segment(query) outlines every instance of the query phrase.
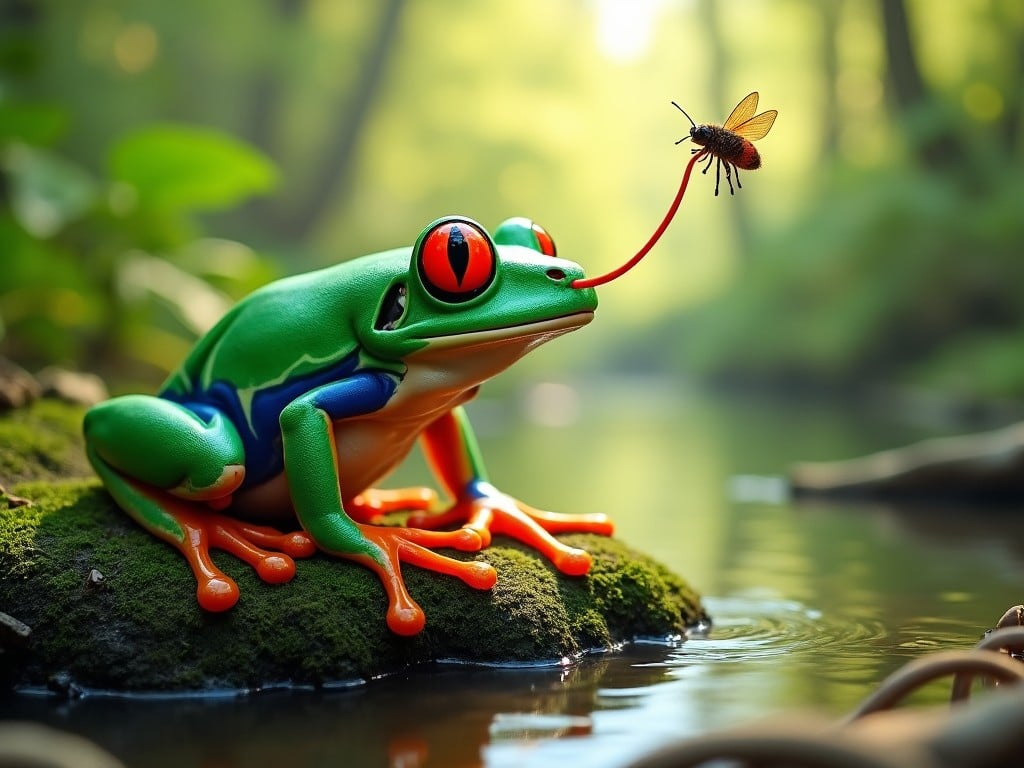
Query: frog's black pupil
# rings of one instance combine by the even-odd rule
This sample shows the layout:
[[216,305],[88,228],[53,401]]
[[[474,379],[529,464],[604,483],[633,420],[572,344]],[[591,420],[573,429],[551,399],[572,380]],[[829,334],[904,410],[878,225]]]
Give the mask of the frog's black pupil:
[[449,263],[456,278],[457,285],[461,285],[468,268],[470,255],[469,245],[460,229],[456,224],[450,228],[447,246],[447,252]]

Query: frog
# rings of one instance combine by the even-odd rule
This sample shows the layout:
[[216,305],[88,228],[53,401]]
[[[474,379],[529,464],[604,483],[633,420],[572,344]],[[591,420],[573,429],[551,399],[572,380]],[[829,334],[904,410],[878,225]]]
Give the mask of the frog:
[[[235,304],[196,344],[154,395],[126,394],[99,403],[86,412],[83,428],[88,459],[116,504],[147,531],[179,550],[194,573],[198,606],[209,612],[229,611],[240,599],[238,584],[211,560],[210,549],[224,550],[248,564],[267,584],[285,584],[296,576],[295,560],[321,553],[358,563],[377,574],[386,597],[386,625],[395,635],[414,636],[426,626],[426,616],[406,586],[401,567],[408,564],[458,578],[473,589],[492,590],[499,574],[481,555],[454,557],[436,550],[479,553],[501,534],[536,550],[564,575],[582,577],[591,569],[591,554],[558,540],[556,534],[579,531],[611,536],[615,527],[605,513],[565,514],[534,508],[492,485],[465,407],[484,384],[538,346],[590,324],[598,304],[595,290],[579,286],[584,268],[557,255],[553,239],[544,228],[524,216],[505,220],[491,234],[473,218],[447,215],[425,226],[412,245],[356,258],[266,284]],[[385,489],[380,484],[418,445],[445,498],[429,487]],[[405,514],[405,523],[393,524],[394,512]]]

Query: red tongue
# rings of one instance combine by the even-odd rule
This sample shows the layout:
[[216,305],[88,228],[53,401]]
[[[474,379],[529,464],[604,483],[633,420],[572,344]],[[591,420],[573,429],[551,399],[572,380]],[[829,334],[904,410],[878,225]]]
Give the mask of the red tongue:
[[651,250],[663,234],[674,217],[677,211],[688,184],[692,169],[697,161],[706,155],[707,149],[694,154],[687,165],[678,191],[663,220],[647,242],[632,258],[619,267],[603,275],[591,278],[581,278],[572,282],[571,287],[578,289],[601,285],[616,279],[630,270]]

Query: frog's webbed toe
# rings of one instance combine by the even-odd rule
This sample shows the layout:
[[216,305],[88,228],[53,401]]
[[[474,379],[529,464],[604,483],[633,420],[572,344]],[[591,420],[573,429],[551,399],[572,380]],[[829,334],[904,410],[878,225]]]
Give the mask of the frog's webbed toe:
[[356,521],[366,523],[379,523],[385,515],[396,512],[407,512],[426,511],[434,508],[438,501],[437,492],[428,487],[419,486],[396,489],[368,489],[345,504],[345,511]]
[[248,524],[226,516],[213,515],[209,526],[210,536],[210,546],[229,552],[252,566],[263,581],[270,583],[285,583],[295,576],[294,557],[309,557],[317,550],[311,538],[303,532],[284,534],[272,528]]
[[410,596],[401,573],[401,563],[405,562],[430,570],[457,577],[470,586],[484,591],[494,586],[497,577],[493,566],[481,561],[462,561],[431,551],[435,547],[450,547],[463,551],[478,551],[482,545],[481,537],[474,531],[465,528],[448,532],[428,531],[419,529],[364,525],[360,524],[359,529],[369,544],[364,553],[343,555],[373,570],[380,578],[388,597],[387,625],[398,635],[415,635],[425,626],[425,616],[421,608]]
[[553,534],[581,532],[610,536],[615,529],[611,521],[605,514],[562,514],[537,509],[499,491],[488,483],[478,481],[471,484],[467,492],[446,511],[436,514],[416,514],[409,518],[408,525],[430,529],[462,524],[464,530],[473,530],[481,536],[485,546],[489,545],[493,534],[506,535],[538,550],[554,564],[559,571],[568,575],[585,575],[590,569],[591,557],[585,550],[568,546],[556,539]]
[[295,576],[294,557],[310,557],[317,548],[306,532],[283,533],[272,528],[250,524],[227,516],[192,507],[175,499],[166,499],[164,507],[165,515],[176,523],[180,531],[179,535],[162,536],[182,552],[194,573],[197,583],[197,599],[201,607],[212,612],[221,612],[229,609],[237,603],[240,593],[235,581],[214,564],[209,553],[211,548],[226,551],[252,566],[260,578],[267,583],[285,583]]

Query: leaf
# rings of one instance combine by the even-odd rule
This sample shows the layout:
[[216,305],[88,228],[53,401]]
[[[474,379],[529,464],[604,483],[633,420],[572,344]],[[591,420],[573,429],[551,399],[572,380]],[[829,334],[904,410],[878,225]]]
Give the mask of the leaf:
[[57,155],[21,144],[15,144],[8,148],[3,157],[3,166],[10,176],[10,201],[12,213],[20,225],[35,237],[48,238],[89,210],[96,200],[97,186],[85,170]]
[[51,143],[64,133],[68,122],[68,115],[64,109],[55,105],[37,104],[22,104],[0,103],[0,144],[15,141],[36,145],[45,145]]
[[113,146],[110,158],[111,177],[134,188],[140,206],[184,210],[208,210],[228,207],[256,194],[267,192],[276,182],[276,170],[270,160],[249,145],[217,131],[187,126],[159,125],[145,128],[125,136]]
[[199,278],[183,270],[164,259],[136,251],[119,266],[117,277],[119,291],[127,301],[137,301],[148,293],[164,301],[188,330],[197,337],[205,333],[225,314],[232,304],[231,299]]

